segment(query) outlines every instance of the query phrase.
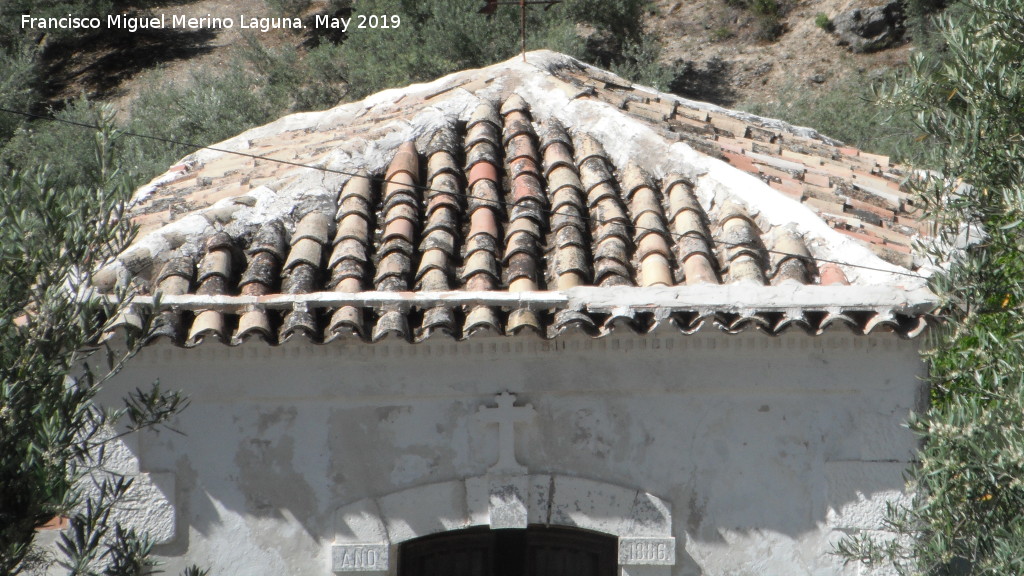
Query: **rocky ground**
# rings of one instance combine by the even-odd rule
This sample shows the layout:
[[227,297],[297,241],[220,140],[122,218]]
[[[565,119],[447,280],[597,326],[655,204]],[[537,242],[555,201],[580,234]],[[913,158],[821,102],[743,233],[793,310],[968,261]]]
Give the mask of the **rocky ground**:
[[778,102],[797,91],[826,91],[844,83],[850,76],[878,76],[906,62],[910,44],[904,43],[874,53],[857,53],[837,44],[838,37],[815,24],[817,15],[824,14],[831,19],[854,8],[878,5],[876,0],[797,0],[786,3],[780,17],[783,33],[775,40],[761,39],[759,19],[748,10],[731,6],[723,0],[658,0],[659,16],[650,18],[650,29],[661,37],[665,45],[662,60],[669,62],[679,59],[692,63],[707,98],[728,106]]
[[[816,24],[816,17],[821,13],[832,19],[853,8],[878,5],[881,0],[782,0],[783,9],[779,15],[780,34],[774,39],[765,39],[758,17],[735,0],[655,0],[655,9],[648,18],[647,29],[660,37],[664,45],[661,58],[666,64],[677,63],[686,71],[682,91],[686,96],[732,107],[748,108],[757,104],[784,104],[795,94],[814,93],[849,86],[848,79],[877,77],[906,61],[910,48],[907,42],[873,53],[857,53],[837,44],[837,36]],[[219,66],[231,59],[233,48],[243,41],[240,29],[184,35],[155,33],[113,34],[101,42],[49,50],[52,82],[46,95],[53,103],[84,93],[114,102],[120,110],[126,109],[142,85],[153,80],[158,72],[171,81],[186,79],[191,70],[208,65]],[[156,10],[198,16],[221,14],[274,15],[266,0],[202,0],[191,3],[177,3]],[[271,46],[287,43],[300,44],[309,40],[284,29],[259,35],[262,42]],[[315,1],[309,12],[315,12],[318,7]]]

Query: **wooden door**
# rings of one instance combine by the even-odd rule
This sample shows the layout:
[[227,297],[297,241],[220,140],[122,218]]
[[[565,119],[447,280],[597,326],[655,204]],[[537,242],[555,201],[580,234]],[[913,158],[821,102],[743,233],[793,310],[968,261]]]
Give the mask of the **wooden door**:
[[483,527],[429,536],[404,543],[399,549],[399,576],[616,576],[616,539],[611,536],[567,528],[536,526],[523,530],[491,530]]

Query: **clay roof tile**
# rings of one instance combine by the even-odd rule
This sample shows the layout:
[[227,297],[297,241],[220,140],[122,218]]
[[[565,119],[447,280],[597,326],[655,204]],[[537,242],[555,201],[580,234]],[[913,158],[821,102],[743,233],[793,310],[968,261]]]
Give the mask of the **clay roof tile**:
[[388,168],[385,178],[387,180],[393,180],[398,175],[402,173],[407,173],[413,180],[419,175],[419,161],[414,142],[405,142],[399,146],[398,150]]
[[492,103],[481,103],[475,108],[470,117],[467,125],[468,129],[481,122],[487,122],[491,124],[496,128],[500,129],[503,124],[497,110]]
[[279,261],[286,256],[285,233],[283,225],[280,220],[274,219],[260,226],[248,250],[249,254],[261,251],[266,251],[275,256]]
[[293,244],[284,266],[284,270],[289,270],[300,264],[305,264],[314,267],[319,267],[322,253],[322,244],[313,238],[303,237]]
[[503,104],[500,111],[504,117],[513,112],[526,112],[530,109],[527,103],[519,94],[512,94]]
[[310,239],[322,245],[327,244],[329,239],[330,224],[330,220],[327,215],[320,212],[311,212],[304,217],[297,225],[291,239],[292,245],[303,239]]

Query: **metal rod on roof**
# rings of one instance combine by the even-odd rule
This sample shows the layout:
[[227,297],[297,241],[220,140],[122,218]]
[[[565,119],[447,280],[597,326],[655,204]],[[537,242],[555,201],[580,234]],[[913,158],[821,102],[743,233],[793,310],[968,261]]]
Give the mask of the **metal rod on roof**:
[[546,11],[563,0],[486,0],[484,6],[477,12],[489,16],[495,13],[498,6],[503,5],[518,5],[520,8],[521,48],[524,63],[526,60],[526,5],[544,5]]
[[521,45],[523,62],[526,63],[526,0],[520,0],[521,24]]

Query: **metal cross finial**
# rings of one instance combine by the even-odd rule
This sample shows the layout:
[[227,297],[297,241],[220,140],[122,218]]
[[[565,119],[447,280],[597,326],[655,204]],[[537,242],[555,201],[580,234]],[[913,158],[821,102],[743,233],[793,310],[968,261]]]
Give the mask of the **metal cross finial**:
[[485,0],[485,5],[478,12],[489,16],[495,13],[499,5],[518,5],[520,8],[520,26],[522,53],[523,61],[526,62],[526,5],[545,5],[545,10],[549,9],[556,4],[560,3],[563,0]]
[[480,416],[485,422],[498,424],[499,442],[499,454],[498,461],[488,470],[493,473],[525,473],[526,468],[517,461],[515,455],[515,445],[514,424],[520,422],[525,422],[533,418],[536,412],[530,403],[519,407],[515,406],[516,396],[508,392],[504,392],[495,396],[496,407],[480,407],[478,411]]

